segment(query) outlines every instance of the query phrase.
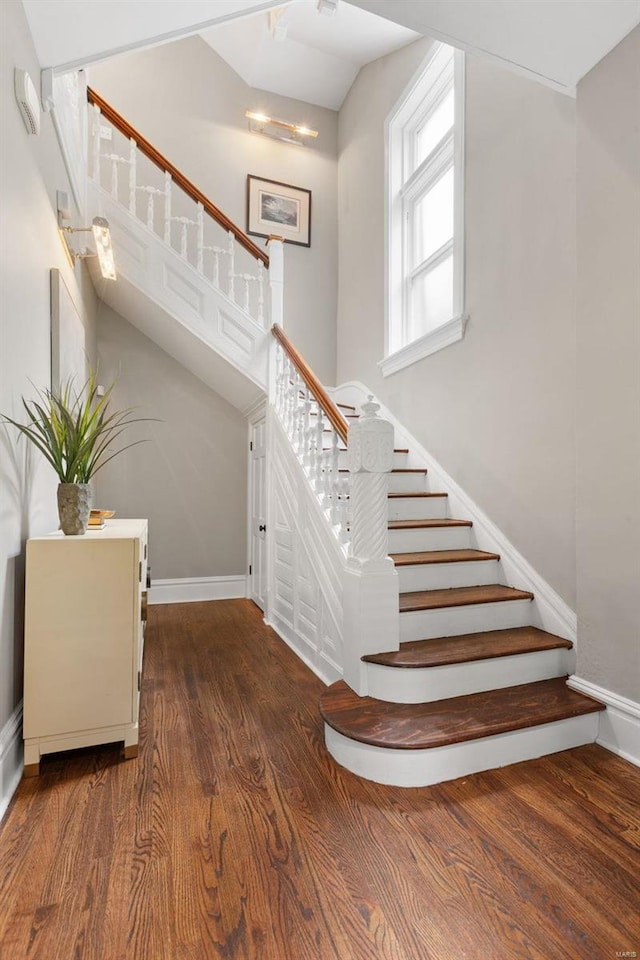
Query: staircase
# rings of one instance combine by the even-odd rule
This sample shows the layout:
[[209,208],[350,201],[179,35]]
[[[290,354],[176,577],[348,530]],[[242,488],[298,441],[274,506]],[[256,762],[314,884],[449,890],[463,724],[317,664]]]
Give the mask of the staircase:
[[107,288],[103,296],[185,366],[242,410],[268,393],[266,442],[268,459],[266,620],[328,684],[320,700],[328,751],[342,766],[365,778],[400,786],[423,786],[595,741],[601,704],[568,688],[566,678],[573,669],[573,650],[561,615],[549,614],[548,599],[534,596],[531,576],[518,577],[512,546],[508,558],[479,537],[472,518],[451,513],[453,481],[431,488],[430,473],[402,429],[377,416],[378,404],[326,391],[277,323],[283,315],[282,241],[271,237],[270,258],[95,92],[89,91],[91,173],[87,190],[92,208],[109,219],[118,255],[119,283]]
[[409,466],[409,449],[396,446],[389,478],[388,507],[388,545],[399,579],[399,649],[364,655],[367,696],[358,696],[342,679],[329,686],[320,699],[327,749],[341,765],[362,777],[397,786],[424,786],[588,743],[596,739],[600,704],[568,688],[565,681],[573,665],[572,642],[532,625],[536,606],[533,592],[505,584],[499,554],[475,548],[471,520],[449,516],[447,493],[429,490],[427,471],[424,467]]

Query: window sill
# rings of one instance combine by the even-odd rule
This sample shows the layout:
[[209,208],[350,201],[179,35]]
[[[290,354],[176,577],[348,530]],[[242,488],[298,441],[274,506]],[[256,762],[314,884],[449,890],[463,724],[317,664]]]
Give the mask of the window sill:
[[463,314],[448,321],[422,337],[406,345],[388,356],[378,364],[384,377],[389,376],[410,365],[458,341],[463,338],[468,317]]

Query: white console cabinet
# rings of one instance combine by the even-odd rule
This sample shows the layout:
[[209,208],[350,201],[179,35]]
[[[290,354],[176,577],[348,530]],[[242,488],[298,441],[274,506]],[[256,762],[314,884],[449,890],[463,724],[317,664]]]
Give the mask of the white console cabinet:
[[26,553],[25,672],[24,706],[25,776],[38,775],[40,755],[103,743],[123,741],[125,758],[137,757],[139,701],[147,584],[147,520],[108,520],[102,530],[89,530],[84,536],[66,536],[59,532],[27,541]]

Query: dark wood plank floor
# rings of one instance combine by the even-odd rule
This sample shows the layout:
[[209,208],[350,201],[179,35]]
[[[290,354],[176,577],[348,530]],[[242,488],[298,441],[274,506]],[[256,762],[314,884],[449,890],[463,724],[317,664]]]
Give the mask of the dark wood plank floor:
[[317,704],[322,685],[261,622],[259,611],[246,600],[151,608],[143,689],[142,741],[139,759],[120,763],[117,748],[101,748],[44,760],[41,777],[23,781],[0,831],[0,957],[7,960],[348,960],[614,960],[618,951],[640,951],[639,878],[640,856],[640,771],[594,745],[427,789],[404,790],[363,782],[335,765],[325,752]]

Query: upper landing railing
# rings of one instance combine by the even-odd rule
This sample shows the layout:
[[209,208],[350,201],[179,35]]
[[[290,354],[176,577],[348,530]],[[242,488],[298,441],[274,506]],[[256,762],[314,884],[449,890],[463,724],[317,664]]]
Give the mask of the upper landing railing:
[[259,247],[176,167],[95,91],[88,87],[87,96],[93,115],[89,122],[90,144],[90,176],[150,229],[156,233],[199,272],[263,326],[265,322],[265,268],[269,269],[269,255]]

